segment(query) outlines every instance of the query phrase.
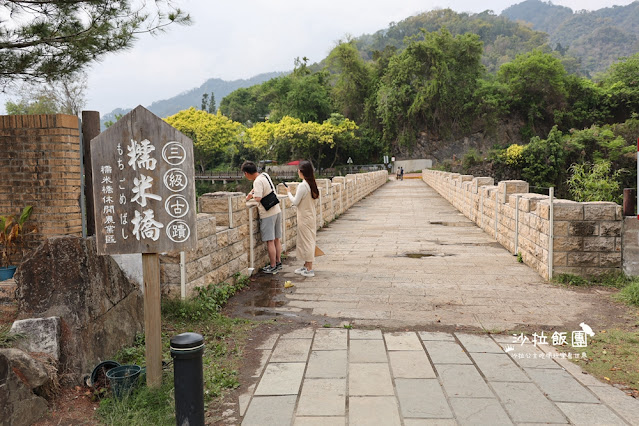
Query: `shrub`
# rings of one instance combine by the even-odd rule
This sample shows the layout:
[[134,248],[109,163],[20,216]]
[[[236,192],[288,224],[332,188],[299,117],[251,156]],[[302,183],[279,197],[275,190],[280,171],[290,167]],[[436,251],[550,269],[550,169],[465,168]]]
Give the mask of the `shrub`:
[[589,201],[604,201],[621,202],[621,196],[619,180],[624,170],[611,171],[611,163],[607,160],[601,160],[592,165],[590,163],[578,164],[573,164],[570,168],[572,173],[567,182],[571,194],[574,200],[582,202]]
[[503,159],[506,164],[510,166],[518,167],[522,165],[524,159],[523,154],[525,147],[521,145],[516,144],[512,144],[503,152]]

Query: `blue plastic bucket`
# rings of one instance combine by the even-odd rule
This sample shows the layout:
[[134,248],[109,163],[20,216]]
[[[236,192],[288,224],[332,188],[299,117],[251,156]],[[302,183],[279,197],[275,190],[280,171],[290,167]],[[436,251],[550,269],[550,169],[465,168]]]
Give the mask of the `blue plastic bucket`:
[[17,266],[10,266],[6,267],[1,267],[0,270],[0,281],[4,281],[10,279],[14,276]]
[[117,398],[121,398],[129,394],[136,385],[140,375],[141,367],[136,365],[124,365],[110,369],[106,373],[106,375],[109,380],[113,394]]

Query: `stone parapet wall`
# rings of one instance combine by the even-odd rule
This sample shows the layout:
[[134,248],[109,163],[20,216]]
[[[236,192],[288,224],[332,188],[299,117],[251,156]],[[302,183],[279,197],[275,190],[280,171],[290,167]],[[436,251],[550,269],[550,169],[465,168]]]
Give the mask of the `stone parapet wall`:
[[[261,241],[257,203],[253,201],[246,202],[245,193],[233,192],[218,192],[203,195],[199,198],[197,222],[198,249],[185,254],[186,291],[188,295],[193,293],[197,287],[202,287],[212,283],[231,281],[237,273],[246,274],[252,266],[257,270],[269,261],[265,243]],[[332,181],[328,179],[318,179],[317,183],[322,197],[316,200],[317,225],[318,229],[330,222],[346,211],[351,206],[384,184],[388,179],[388,173],[383,171],[335,177]],[[181,290],[180,253],[168,253],[160,256],[162,294],[179,297]],[[295,247],[297,232],[296,210],[286,195],[286,187],[282,184],[278,184],[277,191],[283,215],[283,234],[282,243],[284,251],[289,251]],[[300,182],[287,183],[294,195]],[[251,240],[253,247],[253,262],[251,266]]]
[[513,254],[521,253],[523,261],[547,280],[550,276],[549,256],[552,251],[552,274],[569,273],[583,276],[600,274],[620,269],[622,265],[622,238],[623,220],[621,207],[615,203],[605,202],[577,202],[554,198],[552,209],[553,219],[553,250],[549,250],[551,242],[551,209],[549,196],[529,192],[528,182],[518,180],[504,181],[495,184],[493,178],[464,175],[440,171],[424,170],[422,174],[423,180],[459,210]]
[[[37,228],[37,233],[27,235],[25,240],[27,249],[34,249],[47,238],[58,235],[82,235],[82,221],[80,201],[81,187],[81,151],[77,116],[59,114],[57,115],[22,115],[0,116],[0,168],[2,175],[0,182],[0,215],[19,215],[23,207],[30,205],[34,207],[29,223]],[[21,259],[13,259],[17,262]]]

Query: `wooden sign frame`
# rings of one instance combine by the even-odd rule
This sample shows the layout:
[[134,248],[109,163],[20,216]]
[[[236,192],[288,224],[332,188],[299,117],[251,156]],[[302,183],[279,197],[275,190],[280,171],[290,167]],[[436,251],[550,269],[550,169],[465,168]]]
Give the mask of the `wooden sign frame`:
[[148,387],[160,387],[162,378],[161,313],[160,271],[158,253],[192,250],[197,248],[196,210],[193,145],[189,138],[143,107],[138,106],[92,140],[90,145],[96,242],[99,255],[142,253],[147,381]]

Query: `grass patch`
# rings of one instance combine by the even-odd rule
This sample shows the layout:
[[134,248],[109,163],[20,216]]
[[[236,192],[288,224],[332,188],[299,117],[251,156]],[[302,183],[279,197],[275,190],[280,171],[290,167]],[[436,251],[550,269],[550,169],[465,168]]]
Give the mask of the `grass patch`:
[[18,333],[10,333],[11,325],[7,324],[8,325],[0,325],[0,348],[5,348],[12,347],[14,342],[18,340],[24,336]]
[[[639,355],[639,333],[613,329],[599,332],[588,340],[588,346],[579,350],[586,353],[587,359],[572,359],[579,365],[585,370],[602,381],[624,385],[636,391],[639,390]],[[567,350],[572,348],[556,347],[561,350]]]
[[616,288],[620,289],[619,293],[613,296],[614,298],[632,306],[639,306],[639,277],[628,277],[622,272],[615,272],[598,276],[594,276],[586,278],[571,274],[560,274],[552,278],[552,281],[557,284],[586,287],[597,286]]
[[592,284],[586,279],[576,275],[570,274],[558,274],[551,279],[554,283],[573,286],[591,286]]
[[622,289],[615,297],[619,300],[624,302],[627,304],[639,307],[639,279],[631,283]]
[[119,400],[111,397],[102,400],[96,414],[104,424],[117,426],[140,425],[175,425],[175,414],[174,410],[175,404],[173,396],[173,382],[172,371],[170,374],[165,372],[163,378],[161,387],[157,389],[151,389],[144,386],[140,386],[131,394]]
[[[224,283],[208,286],[200,290],[191,298],[186,300],[174,299],[164,300],[162,304],[162,338],[164,369],[162,386],[158,389],[150,389],[145,386],[145,379],[141,376],[139,386],[128,396],[120,400],[110,397],[103,399],[97,412],[98,418],[102,423],[110,425],[175,425],[173,374],[173,367],[170,352],[170,338],[183,332],[193,332],[201,334],[205,340],[205,349],[203,355],[203,364],[205,403],[211,403],[224,395],[226,391],[239,387],[238,369],[248,332],[255,326],[248,320],[233,319],[226,317],[219,312],[226,301],[239,290],[248,284],[248,277],[237,275],[234,280],[234,284]],[[145,365],[145,344],[143,335],[138,335],[131,347],[123,348],[113,358],[123,364]]]
[[599,286],[617,288],[623,288],[633,283],[639,282],[639,278],[626,276],[623,272],[619,271],[600,275],[601,276],[591,276],[586,278],[571,274],[560,274],[552,278],[552,281],[558,284],[577,286]]

